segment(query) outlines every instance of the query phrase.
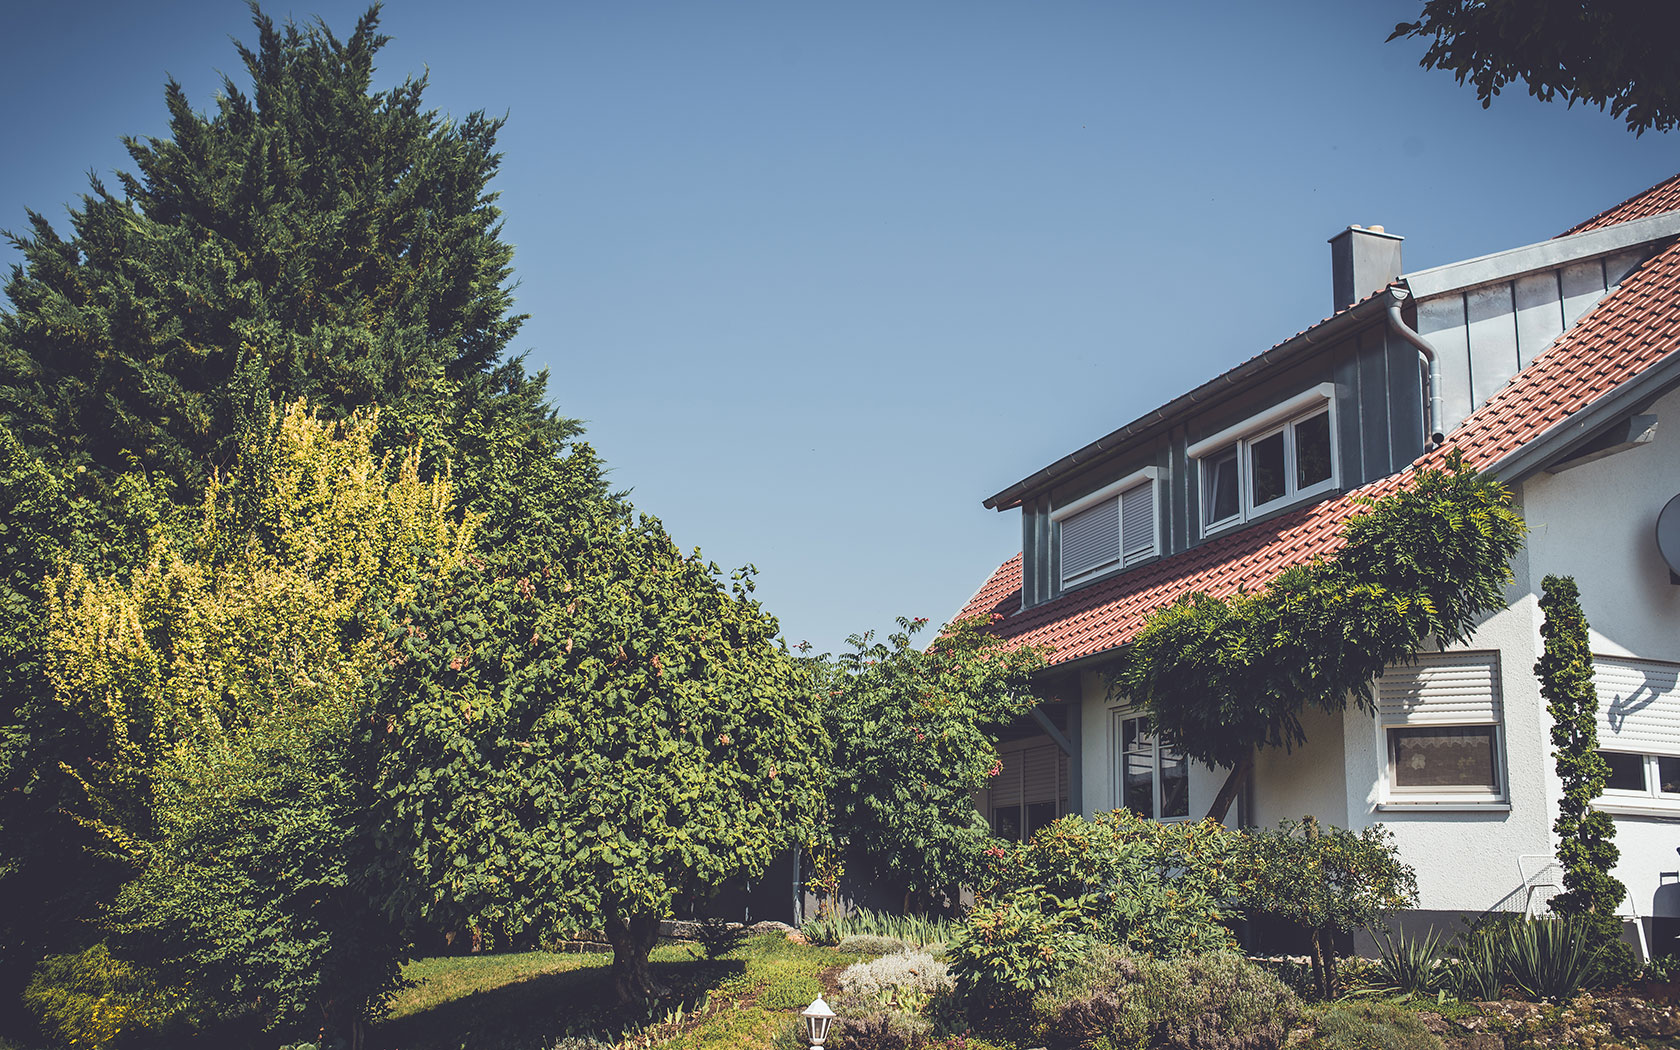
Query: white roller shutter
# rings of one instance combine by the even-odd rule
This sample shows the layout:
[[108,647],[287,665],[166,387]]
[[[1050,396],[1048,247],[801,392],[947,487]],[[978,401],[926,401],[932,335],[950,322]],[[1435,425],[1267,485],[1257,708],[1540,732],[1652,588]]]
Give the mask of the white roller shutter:
[[1680,664],[1609,657],[1594,657],[1594,682],[1599,704],[1598,734],[1600,747],[1605,750],[1662,755],[1680,755]]
[[1435,725],[1499,723],[1502,719],[1502,703],[1499,682],[1499,656],[1495,650],[1421,654],[1413,665],[1390,667],[1377,682],[1378,707],[1384,725]]
[[1155,533],[1154,484],[1147,481],[1124,492],[1120,498],[1120,510],[1123,560],[1127,565],[1155,554]]

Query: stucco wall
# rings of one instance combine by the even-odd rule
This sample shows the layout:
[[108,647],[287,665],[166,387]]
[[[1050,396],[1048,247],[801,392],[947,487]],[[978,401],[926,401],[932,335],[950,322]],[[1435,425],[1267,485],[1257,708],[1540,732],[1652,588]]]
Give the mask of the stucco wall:
[[[1529,536],[1531,583],[1536,594],[1545,574],[1572,575],[1579,587],[1595,654],[1680,662],[1680,586],[1674,585],[1654,542],[1655,519],[1666,502],[1680,492],[1680,391],[1659,399],[1651,410],[1660,420],[1653,442],[1556,475],[1539,474],[1523,485]],[[1641,915],[1680,916],[1680,856],[1680,804],[1654,801],[1658,807],[1673,806],[1672,817],[1617,816],[1617,843],[1624,856],[1615,874],[1626,884]],[[1548,766],[1549,791],[1554,800],[1558,789]]]

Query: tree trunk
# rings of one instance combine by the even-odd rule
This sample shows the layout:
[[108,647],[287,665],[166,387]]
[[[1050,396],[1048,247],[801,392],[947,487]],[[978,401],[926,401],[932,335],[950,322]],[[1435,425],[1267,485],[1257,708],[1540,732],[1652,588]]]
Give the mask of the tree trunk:
[[1207,818],[1223,824],[1233,803],[1240,793],[1243,785],[1253,765],[1253,755],[1252,750],[1234,765],[1207,813]]
[[604,921],[605,933],[614,950],[611,972],[614,990],[619,1002],[627,1004],[646,1003],[658,998],[666,990],[654,982],[648,958],[657,940],[660,917],[653,913],[638,913],[627,917],[616,913],[609,913]]

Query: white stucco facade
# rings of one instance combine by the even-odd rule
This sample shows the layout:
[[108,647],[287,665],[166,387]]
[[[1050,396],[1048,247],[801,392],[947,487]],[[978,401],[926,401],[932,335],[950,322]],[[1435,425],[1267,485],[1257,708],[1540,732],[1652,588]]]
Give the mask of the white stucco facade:
[[[1502,782],[1498,800],[1456,801],[1409,799],[1391,789],[1388,750],[1379,716],[1353,707],[1338,717],[1315,713],[1306,718],[1307,743],[1291,752],[1265,751],[1257,757],[1247,817],[1258,826],[1310,815],[1330,824],[1360,828],[1378,822],[1393,831],[1402,857],[1417,870],[1421,910],[1474,913],[1539,905],[1557,888],[1536,877],[1556,849],[1552,829],[1560,793],[1549,736],[1550,722],[1533,670],[1542,648],[1538,597],[1546,574],[1573,576],[1579,588],[1595,655],[1680,665],[1680,593],[1655,545],[1656,514],[1680,491],[1680,391],[1645,409],[1662,421],[1652,442],[1555,474],[1539,473],[1517,485],[1514,496],[1530,530],[1526,546],[1513,562],[1508,608],[1491,616],[1458,651],[1481,654],[1496,667],[1501,706],[1498,734]],[[1609,800],[1622,859],[1615,873],[1628,887],[1637,915],[1680,918],[1680,796]],[[1126,707],[1099,670],[1080,674],[1082,809],[1089,815],[1121,804],[1113,713]],[[1204,815],[1223,782],[1225,771],[1191,767],[1189,818]],[[1680,759],[1680,739],[1674,739],[1668,752]],[[1601,748],[1616,749],[1615,740],[1601,740]]]

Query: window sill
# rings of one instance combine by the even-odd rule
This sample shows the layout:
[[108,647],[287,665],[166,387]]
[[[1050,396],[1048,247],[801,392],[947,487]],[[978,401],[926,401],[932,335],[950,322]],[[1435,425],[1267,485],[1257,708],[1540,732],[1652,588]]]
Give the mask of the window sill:
[[1396,799],[1376,804],[1374,808],[1378,812],[1440,813],[1447,812],[1503,813],[1511,812],[1512,806],[1508,801],[1498,800],[1454,799]]
[[1615,816],[1638,816],[1659,818],[1676,821],[1680,821],[1680,800],[1673,801],[1652,799],[1613,799],[1602,796],[1591,803],[1593,810]]

